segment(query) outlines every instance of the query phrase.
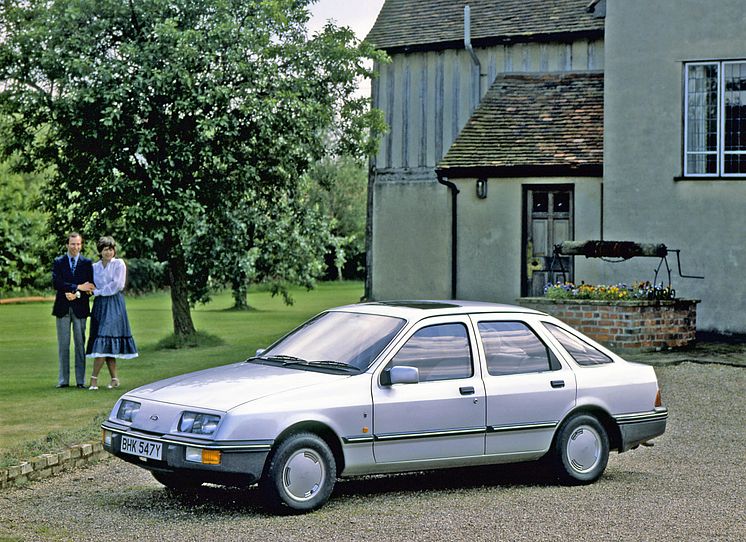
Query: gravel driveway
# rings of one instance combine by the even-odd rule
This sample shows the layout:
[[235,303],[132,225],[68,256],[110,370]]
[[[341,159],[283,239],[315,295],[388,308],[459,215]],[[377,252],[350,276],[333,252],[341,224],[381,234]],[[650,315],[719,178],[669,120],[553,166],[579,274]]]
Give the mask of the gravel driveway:
[[241,491],[207,486],[192,498],[170,495],[143,470],[114,459],[29,486],[0,492],[0,540],[183,541],[224,541],[365,540],[408,541],[412,540],[537,541],[646,540],[663,541],[746,540],[746,368],[685,363],[656,369],[670,413],[668,431],[651,447],[611,456],[606,474],[595,484],[583,487],[560,487],[535,476],[533,465],[479,468],[357,479],[339,482],[329,503],[317,513],[301,516],[272,517],[261,511],[256,489]]

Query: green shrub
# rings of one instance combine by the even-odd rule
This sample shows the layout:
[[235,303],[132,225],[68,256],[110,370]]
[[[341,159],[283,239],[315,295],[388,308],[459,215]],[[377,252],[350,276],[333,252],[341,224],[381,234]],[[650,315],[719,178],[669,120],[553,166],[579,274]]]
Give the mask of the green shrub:
[[127,292],[136,295],[162,290],[167,286],[166,266],[165,262],[156,262],[152,260],[143,258],[134,258],[130,259],[126,259],[127,269]]
[[38,192],[42,182],[41,177],[11,173],[9,162],[0,163],[0,240],[0,292],[11,296],[34,293],[51,288],[51,270],[52,254],[56,248],[47,226],[47,215],[38,209]]

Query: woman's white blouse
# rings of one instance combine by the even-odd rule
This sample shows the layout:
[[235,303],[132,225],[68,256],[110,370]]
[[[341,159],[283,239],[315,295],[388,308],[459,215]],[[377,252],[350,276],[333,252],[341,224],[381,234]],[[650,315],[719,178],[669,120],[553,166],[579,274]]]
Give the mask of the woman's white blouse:
[[124,260],[113,258],[105,268],[100,260],[93,265],[95,289],[93,293],[96,296],[109,296],[114,295],[124,289],[126,276],[126,268]]

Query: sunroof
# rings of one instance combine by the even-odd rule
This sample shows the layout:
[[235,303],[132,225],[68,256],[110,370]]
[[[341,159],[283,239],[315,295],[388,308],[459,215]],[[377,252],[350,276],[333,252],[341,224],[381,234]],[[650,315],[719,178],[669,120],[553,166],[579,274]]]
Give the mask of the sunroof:
[[405,300],[397,300],[395,301],[388,301],[374,302],[374,304],[398,307],[402,307],[420,309],[435,309],[456,308],[460,307],[460,305],[438,301]]

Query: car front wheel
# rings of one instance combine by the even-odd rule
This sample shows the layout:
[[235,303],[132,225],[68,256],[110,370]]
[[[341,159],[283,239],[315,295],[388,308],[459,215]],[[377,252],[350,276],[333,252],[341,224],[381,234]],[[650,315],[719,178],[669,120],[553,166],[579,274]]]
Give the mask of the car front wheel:
[[286,510],[300,512],[307,512],[321,507],[331,495],[336,479],[336,465],[333,454],[325,441],[316,435],[309,433],[299,433],[290,436],[280,444],[272,456],[260,486],[264,494],[265,504],[272,510]]
[[594,482],[601,476],[607,465],[609,454],[609,441],[607,433],[599,421],[591,415],[582,414],[573,416],[564,422],[557,435],[554,447],[554,462],[561,480],[566,483],[577,484],[586,484]]

